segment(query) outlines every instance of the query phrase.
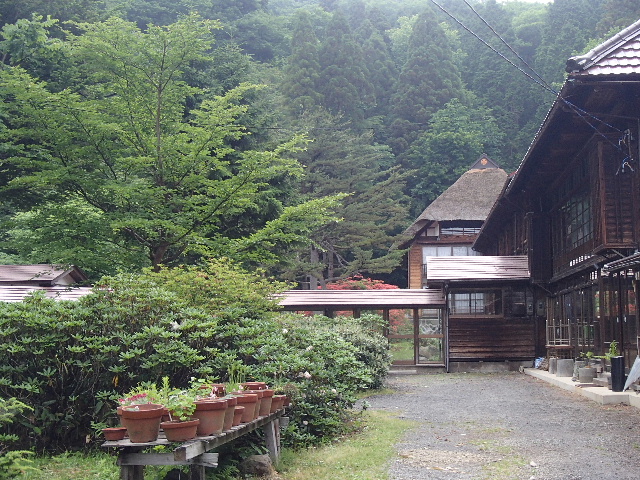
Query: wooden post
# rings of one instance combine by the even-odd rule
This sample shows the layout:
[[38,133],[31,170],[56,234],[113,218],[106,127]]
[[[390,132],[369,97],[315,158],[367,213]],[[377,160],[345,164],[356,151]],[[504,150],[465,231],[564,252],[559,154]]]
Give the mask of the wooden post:
[[267,449],[269,450],[269,454],[272,461],[275,465],[279,461],[280,453],[280,423],[278,417],[272,421],[266,424],[264,427],[265,436]]
[[192,465],[190,468],[190,479],[193,480],[206,480],[206,477],[205,466],[201,465]]
[[140,465],[130,465],[128,466],[121,466],[120,471],[120,480],[144,480],[144,466]]

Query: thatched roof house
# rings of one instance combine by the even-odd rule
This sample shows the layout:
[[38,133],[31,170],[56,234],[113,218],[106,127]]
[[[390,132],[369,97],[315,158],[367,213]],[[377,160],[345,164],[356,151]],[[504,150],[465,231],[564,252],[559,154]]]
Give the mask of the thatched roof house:
[[429,205],[405,232],[408,239],[403,246],[411,246],[409,256],[409,288],[423,288],[422,272],[425,256],[446,256],[475,255],[471,248],[479,230],[505,185],[508,177],[507,173],[487,156],[483,155],[452,185]]

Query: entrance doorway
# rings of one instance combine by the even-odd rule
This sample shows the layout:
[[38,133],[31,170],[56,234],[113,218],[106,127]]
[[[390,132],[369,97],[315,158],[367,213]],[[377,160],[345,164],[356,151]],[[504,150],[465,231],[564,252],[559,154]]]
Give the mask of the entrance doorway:
[[393,365],[445,365],[446,359],[446,331],[444,309],[417,309],[393,310],[389,312],[388,321],[389,326],[387,336],[389,342]]

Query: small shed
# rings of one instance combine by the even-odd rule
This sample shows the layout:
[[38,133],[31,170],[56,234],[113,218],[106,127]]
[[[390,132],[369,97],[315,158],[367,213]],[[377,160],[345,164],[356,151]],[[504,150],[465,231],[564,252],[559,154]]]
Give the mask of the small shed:
[[86,274],[79,268],[75,266],[64,266],[49,264],[32,264],[30,265],[0,265],[0,302],[20,302],[27,296],[37,291],[43,291],[46,297],[64,300],[75,300],[90,293],[93,288],[84,286],[76,286],[85,284],[88,280]]

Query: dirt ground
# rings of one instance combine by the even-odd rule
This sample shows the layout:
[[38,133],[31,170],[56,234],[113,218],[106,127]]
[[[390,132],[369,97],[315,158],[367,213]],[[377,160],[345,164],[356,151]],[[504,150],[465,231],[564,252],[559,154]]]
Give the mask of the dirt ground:
[[626,405],[603,406],[523,374],[515,372],[498,374],[443,374],[397,375],[389,377],[387,384],[395,393],[367,398],[371,408],[389,411],[414,422],[414,427],[397,447],[398,454],[390,467],[390,478],[396,480],[463,480],[472,479],[579,480],[636,479],[640,477],[640,410]]

